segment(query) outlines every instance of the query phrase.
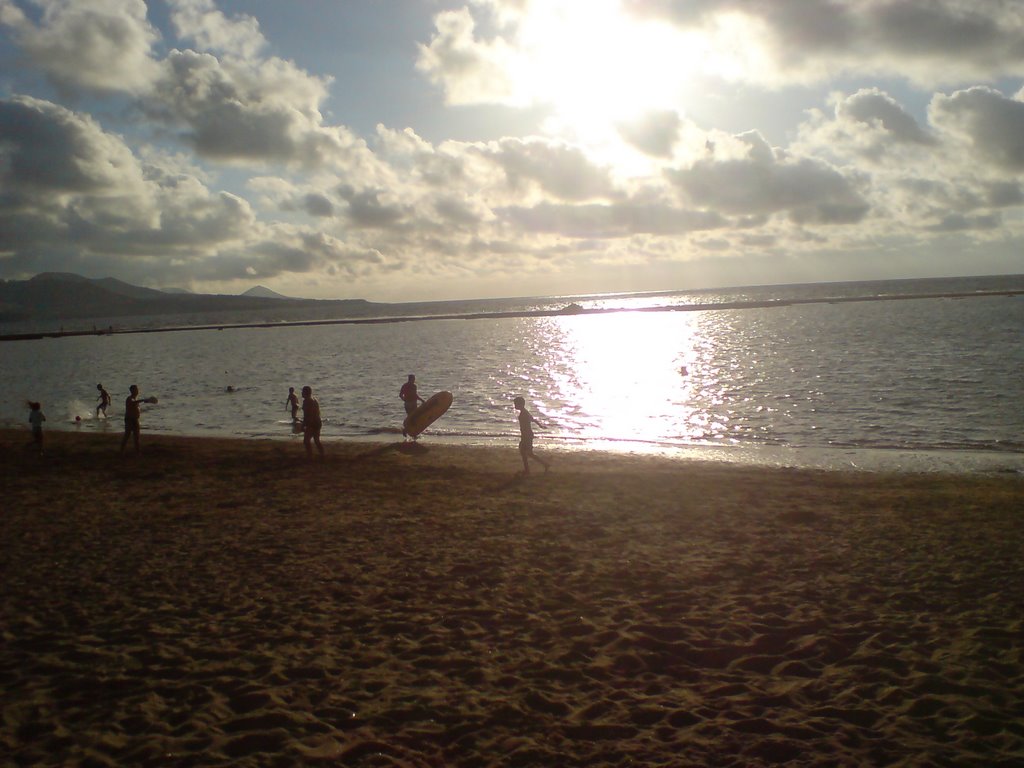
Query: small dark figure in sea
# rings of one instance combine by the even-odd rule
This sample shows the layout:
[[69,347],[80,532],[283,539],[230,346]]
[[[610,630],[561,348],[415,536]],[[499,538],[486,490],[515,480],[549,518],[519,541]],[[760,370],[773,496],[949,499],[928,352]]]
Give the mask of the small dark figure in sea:
[[[403,401],[406,414],[406,418],[414,412],[420,403],[426,402],[419,396],[414,374],[409,374],[407,380],[400,389],[399,396]],[[407,433],[403,424],[403,436],[407,438]]]
[[518,419],[521,436],[519,447],[524,469],[523,474],[527,476],[530,472],[528,460],[533,459],[543,466],[546,473],[549,469],[549,463],[536,455],[533,450],[534,433],[531,424],[535,424],[542,429],[547,428],[533,416],[525,407],[525,401],[523,397],[517,397],[513,400],[515,408],[519,411]]
[[99,393],[98,397],[99,403],[96,409],[96,417],[98,418],[102,412],[103,418],[107,417],[106,409],[112,402],[110,394],[105,389],[102,384],[97,384],[97,389]]
[[312,459],[312,449],[311,442],[315,442],[321,460],[324,456],[324,451],[320,439],[322,420],[318,400],[313,396],[311,387],[305,385],[302,390],[303,403],[302,401],[304,444],[307,456]]
[[44,442],[42,425],[46,418],[41,409],[41,403],[29,400],[28,405],[30,409],[29,420],[33,437],[33,445],[41,457],[43,454],[43,446]]
[[294,387],[289,387],[288,394],[286,401],[286,408],[290,408],[293,423],[297,423],[298,419],[299,402],[298,397],[295,392]]

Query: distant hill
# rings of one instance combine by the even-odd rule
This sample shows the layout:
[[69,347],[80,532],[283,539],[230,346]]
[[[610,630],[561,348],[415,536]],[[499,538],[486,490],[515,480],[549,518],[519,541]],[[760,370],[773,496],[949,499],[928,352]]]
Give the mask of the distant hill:
[[289,299],[290,297],[285,296],[261,285],[258,285],[248,290],[241,294],[243,296],[274,299]]
[[102,320],[105,327],[112,319],[143,316],[186,315],[184,319],[174,320],[185,324],[245,322],[253,320],[268,321],[314,319],[325,317],[364,316],[373,313],[378,306],[361,299],[331,300],[296,299],[285,297],[263,287],[254,288],[241,295],[197,294],[188,292],[162,291],[132,285],[113,278],[92,279],[71,273],[42,273],[25,281],[0,281],[0,322]]

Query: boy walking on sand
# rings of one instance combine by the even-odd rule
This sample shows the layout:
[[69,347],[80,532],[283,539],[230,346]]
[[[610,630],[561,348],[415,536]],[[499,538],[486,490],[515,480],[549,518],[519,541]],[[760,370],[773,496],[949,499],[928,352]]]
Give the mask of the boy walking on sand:
[[304,445],[308,457],[312,459],[312,451],[311,442],[315,442],[321,460],[325,454],[320,441],[320,435],[322,427],[322,420],[318,400],[312,396],[312,390],[310,386],[304,386],[302,390],[303,403],[302,401]]
[[525,406],[525,401],[523,397],[515,397],[514,402],[515,408],[519,411],[518,418],[521,436],[519,447],[524,469],[523,474],[526,475],[530,474],[528,459],[533,459],[543,466],[546,473],[549,468],[549,463],[536,455],[533,450],[534,433],[531,424],[535,424],[542,429],[546,427],[533,417]]

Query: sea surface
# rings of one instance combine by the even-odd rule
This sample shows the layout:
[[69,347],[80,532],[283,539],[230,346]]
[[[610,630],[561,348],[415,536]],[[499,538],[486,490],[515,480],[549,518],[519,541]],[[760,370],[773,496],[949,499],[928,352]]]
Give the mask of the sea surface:
[[[325,441],[335,440],[398,441],[404,411],[397,392],[409,373],[415,373],[422,397],[444,389],[454,393],[454,406],[421,439],[422,443],[507,444],[513,467],[518,434],[512,398],[520,394],[547,429],[538,431],[537,449],[605,450],[776,465],[878,470],[1024,472],[1024,294],[1024,275],[738,288],[734,289],[391,305],[371,321],[237,328],[220,316],[212,329],[54,337],[0,343],[0,426],[27,425],[26,399],[41,400],[49,429],[109,433],[115,451],[129,384],[160,401],[144,408],[142,434],[212,435],[297,441],[285,404],[288,388],[310,385],[322,405]],[[95,416],[97,383],[103,383],[115,399],[106,419]],[[182,325],[184,318],[133,318],[138,329]]]

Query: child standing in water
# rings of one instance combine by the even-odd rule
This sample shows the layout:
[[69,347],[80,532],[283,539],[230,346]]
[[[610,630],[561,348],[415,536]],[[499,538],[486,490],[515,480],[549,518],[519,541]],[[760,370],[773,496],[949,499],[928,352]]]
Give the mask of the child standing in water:
[[42,423],[47,420],[41,409],[41,403],[30,401],[28,404],[30,408],[29,422],[31,426],[33,437],[33,443],[38,451],[39,455],[43,455],[43,436]]
[[289,387],[287,400],[286,401],[286,408],[290,408],[293,424],[298,421],[299,400],[297,395],[295,394],[294,387]]
[[100,393],[98,397],[99,401],[100,401],[96,409],[96,417],[99,418],[101,411],[105,419],[107,415],[106,411],[111,402],[111,397],[102,384],[97,384],[97,389]]
[[533,417],[525,407],[525,401],[523,397],[517,397],[513,400],[515,408],[519,411],[518,418],[521,436],[519,447],[524,469],[523,474],[526,475],[530,474],[528,459],[533,459],[543,466],[546,473],[549,468],[549,463],[534,454],[533,447],[534,434],[531,424],[535,424],[542,429],[546,427]]

